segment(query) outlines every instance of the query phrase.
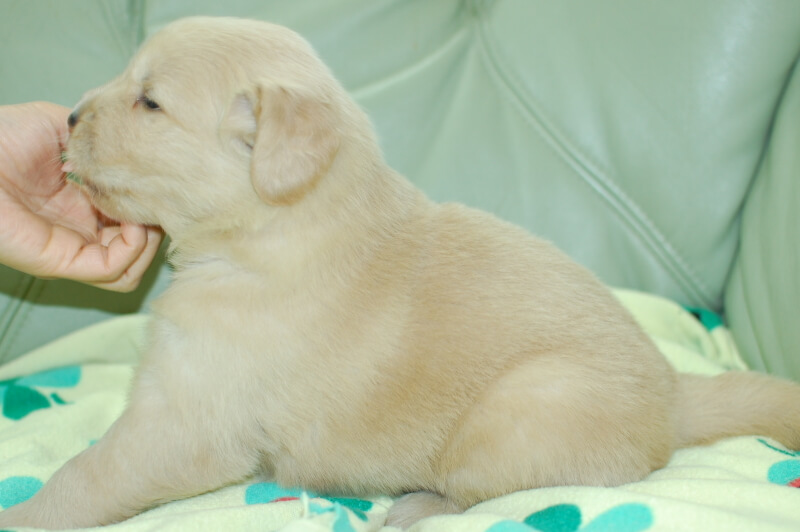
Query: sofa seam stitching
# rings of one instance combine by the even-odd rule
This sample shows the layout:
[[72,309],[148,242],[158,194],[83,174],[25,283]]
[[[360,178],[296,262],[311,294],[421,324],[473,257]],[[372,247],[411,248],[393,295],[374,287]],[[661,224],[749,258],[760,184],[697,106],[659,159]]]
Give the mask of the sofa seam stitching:
[[676,249],[637,204],[612,181],[602,175],[599,164],[572,143],[538,111],[533,103],[526,100],[533,97],[526,93],[524,97],[517,88],[514,74],[506,67],[490,41],[487,17],[480,17],[478,34],[481,47],[494,78],[501,84],[512,97],[512,102],[523,111],[522,114],[540,137],[544,139],[554,152],[576,171],[579,177],[589,186],[607,203],[613,207],[624,207],[612,209],[615,215],[637,235],[639,240],[645,244],[653,256],[671,275],[674,281],[707,304],[712,304],[712,291]]

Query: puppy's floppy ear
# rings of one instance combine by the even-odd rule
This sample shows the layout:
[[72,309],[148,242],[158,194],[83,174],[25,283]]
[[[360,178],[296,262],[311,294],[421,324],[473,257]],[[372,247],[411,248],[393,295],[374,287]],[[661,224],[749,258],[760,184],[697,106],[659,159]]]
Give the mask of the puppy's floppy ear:
[[[240,117],[242,127],[237,129],[248,132],[241,139],[252,148],[251,179],[258,196],[266,203],[277,205],[287,205],[295,202],[313,187],[332,161],[339,146],[336,116],[333,104],[313,90],[284,83],[264,84],[235,99],[229,117]],[[246,124],[247,116],[253,125]]]

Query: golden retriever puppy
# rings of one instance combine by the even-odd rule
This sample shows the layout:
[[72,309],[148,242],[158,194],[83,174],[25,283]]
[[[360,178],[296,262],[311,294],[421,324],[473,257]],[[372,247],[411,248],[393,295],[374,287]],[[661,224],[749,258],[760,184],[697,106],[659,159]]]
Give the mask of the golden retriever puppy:
[[0,526],[81,527],[117,522],[166,501],[188,497],[263,474],[286,486],[353,496],[381,494],[404,495],[390,511],[389,522],[403,527],[429,514],[461,511],[479,502],[517,490],[556,485],[611,486],[638,480],[666,464],[675,449],[738,434],[762,434],[800,448],[800,386],[752,373],[732,373],[711,379],[677,375],[617,301],[595,277],[552,246],[517,227],[459,204],[435,204],[385,163],[368,120],[302,38],[287,29],[266,23],[236,19],[190,18],[172,24],[148,41],[120,77],[86,95],[72,114],[68,158],[99,210],[112,218],[162,226],[173,239],[174,282],[153,306],[152,329],[126,411],[99,442],[65,464],[33,498],[0,514]]

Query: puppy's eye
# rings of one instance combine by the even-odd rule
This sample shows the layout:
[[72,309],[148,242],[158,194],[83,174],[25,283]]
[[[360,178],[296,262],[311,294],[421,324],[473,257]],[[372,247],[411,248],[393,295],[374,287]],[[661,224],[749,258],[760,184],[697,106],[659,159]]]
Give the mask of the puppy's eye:
[[155,111],[162,110],[159,104],[150,98],[146,95],[142,95],[137,99],[137,103],[143,104],[147,109]]

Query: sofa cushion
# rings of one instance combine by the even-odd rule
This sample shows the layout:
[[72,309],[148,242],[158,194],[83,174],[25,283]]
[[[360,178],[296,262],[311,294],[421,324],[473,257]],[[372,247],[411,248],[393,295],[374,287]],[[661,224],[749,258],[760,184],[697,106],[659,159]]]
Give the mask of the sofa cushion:
[[800,259],[800,67],[796,67],[795,72],[776,117],[771,139],[757,178],[745,205],[742,219],[741,246],[726,292],[726,307],[730,326],[744,358],[751,367],[800,381]]

